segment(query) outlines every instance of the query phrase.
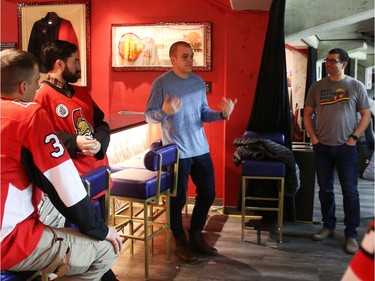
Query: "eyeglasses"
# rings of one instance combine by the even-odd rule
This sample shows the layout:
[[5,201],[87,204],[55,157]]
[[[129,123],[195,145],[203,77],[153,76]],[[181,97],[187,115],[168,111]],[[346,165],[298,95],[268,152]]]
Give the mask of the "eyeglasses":
[[332,64],[342,63],[343,61],[338,60],[334,59],[330,59],[326,58],[324,60],[325,63]]

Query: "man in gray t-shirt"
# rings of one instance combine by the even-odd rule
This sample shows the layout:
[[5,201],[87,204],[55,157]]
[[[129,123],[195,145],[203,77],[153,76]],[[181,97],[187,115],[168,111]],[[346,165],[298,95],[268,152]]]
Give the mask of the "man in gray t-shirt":
[[[346,51],[337,48],[330,50],[325,61],[325,67],[329,76],[313,84],[310,88],[305,102],[304,119],[304,124],[314,148],[316,172],[319,186],[319,195],[323,224],[323,228],[311,237],[315,241],[321,241],[333,234],[336,222],[334,188],[333,182],[334,176],[334,168],[336,167],[342,189],[344,201],[345,227],[345,251],[350,254],[354,254],[358,250],[357,237],[357,228],[360,222],[360,205],[357,187],[358,183],[358,158],[356,148],[356,142],[365,130],[370,122],[370,107],[365,86],[359,81],[344,74],[344,70],[348,63],[349,57]],[[361,114],[358,122],[357,118],[357,112]],[[315,120],[313,125],[313,115]]]

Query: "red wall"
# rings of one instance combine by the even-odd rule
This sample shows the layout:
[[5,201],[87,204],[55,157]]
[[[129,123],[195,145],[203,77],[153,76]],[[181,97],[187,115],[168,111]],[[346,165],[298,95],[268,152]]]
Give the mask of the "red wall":
[[[224,206],[236,206],[238,197],[240,178],[240,169],[233,164],[232,157],[234,151],[233,140],[241,135],[246,128],[252,105],[268,20],[268,12],[235,12],[231,10],[229,0],[193,0],[187,1],[165,0],[125,1],[105,0],[91,0],[91,94],[106,114],[113,114],[123,109],[134,111],[144,111],[152,81],[162,72],[115,72],[111,70],[111,53],[110,32],[112,23],[148,23],[171,22],[191,22],[208,21],[212,22],[212,71],[198,73],[206,81],[212,81],[212,93],[208,94],[208,102],[212,109],[216,109],[223,96],[233,99],[237,98],[238,102],[230,120],[226,122],[217,122],[205,125],[215,167],[217,198],[224,198]],[[1,42],[18,42],[17,0],[1,0]],[[36,1],[22,1],[22,3],[31,2],[51,2],[42,0]],[[195,191],[190,189],[189,194],[193,195]]]

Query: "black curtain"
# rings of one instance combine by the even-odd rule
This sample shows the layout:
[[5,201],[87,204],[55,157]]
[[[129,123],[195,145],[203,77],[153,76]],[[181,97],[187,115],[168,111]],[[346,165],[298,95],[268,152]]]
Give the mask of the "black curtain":
[[[306,77],[305,94],[304,99],[305,101],[309,90],[309,89],[314,82],[316,82],[316,69],[317,53],[317,49],[314,48],[310,46],[308,48],[307,69],[306,73]],[[304,113],[304,104],[303,106],[300,113],[301,114],[301,118],[303,119]],[[311,141],[310,140],[307,134],[305,140],[307,142]],[[303,131],[305,129],[304,124],[302,119],[302,127]],[[324,68],[324,65],[321,66]]]
[[[285,49],[284,26],[285,4],[285,0],[274,0],[270,9],[268,26],[263,51],[260,69],[258,77],[253,106],[247,129],[258,132],[282,132],[285,136],[285,146],[292,149],[292,130],[290,105],[287,82]],[[258,181],[255,180],[247,182],[253,186],[253,191],[264,197],[270,197],[277,188],[272,189],[274,182],[267,188],[265,188],[267,181]],[[294,196],[289,196],[284,198],[284,220],[295,221],[295,211]],[[276,218],[269,212],[260,212],[264,219],[270,216],[272,220]]]
[[309,46],[308,49],[307,69],[306,80],[305,95],[305,99],[306,99],[308,91],[311,85],[315,82],[316,82],[316,68],[317,54],[317,50],[314,48]]
[[281,132],[285,135],[286,141],[285,145],[290,148],[292,147],[291,122],[289,99],[287,84],[285,48],[284,28],[285,0],[274,0],[270,9],[268,26],[257,83],[253,106],[247,129],[259,132]]

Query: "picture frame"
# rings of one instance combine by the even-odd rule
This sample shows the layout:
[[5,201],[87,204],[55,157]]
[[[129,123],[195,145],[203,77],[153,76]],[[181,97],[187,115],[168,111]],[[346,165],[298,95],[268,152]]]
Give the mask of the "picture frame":
[[170,69],[171,65],[169,57],[169,49],[172,44],[177,41],[186,41],[191,45],[194,53],[193,67],[193,71],[211,71],[211,34],[212,26],[211,22],[176,22],[172,23],[127,24],[111,24],[111,33],[112,71],[164,71]]
[[[74,84],[80,86],[89,87],[89,80],[91,72],[90,63],[90,0],[71,0],[73,1],[36,2],[18,3],[17,6],[19,37],[19,41],[20,49],[31,52],[40,60],[40,51],[43,43],[49,40],[59,39],[68,41],[77,45],[80,59],[81,73],[81,78]],[[42,79],[45,79],[47,70],[41,63],[39,65]]]

